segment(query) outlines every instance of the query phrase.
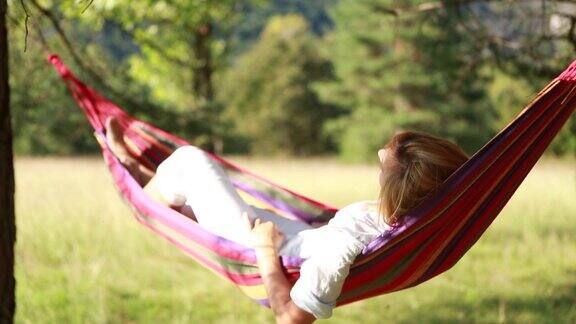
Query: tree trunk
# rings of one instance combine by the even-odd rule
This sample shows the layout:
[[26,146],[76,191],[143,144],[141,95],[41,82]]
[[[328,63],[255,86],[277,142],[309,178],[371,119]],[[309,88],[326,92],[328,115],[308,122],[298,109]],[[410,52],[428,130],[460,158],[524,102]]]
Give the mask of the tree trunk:
[[212,54],[210,46],[213,29],[212,24],[209,22],[199,26],[194,33],[194,41],[193,48],[196,61],[193,72],[194,92],[196,96],[202,104],[208,103],[213,100],[213,91],[212,76],[213,72],[212,59]]
[[15,224],[14,201],[14,177],[12,143],[12,136],[9,100],[8,67],[8,32],[6,26],[7,4],[7,0],[0,0],[0,323],[12,323],[15,311],[15,288],[14,265]]
[[[213,79],[212,78],[214,70],[211,44],[213,33],[213,24],[209,21],[197,27],[194,33],[194,38],[192,47],[196,61],[193,67],[193,84],[194,94],[196,99],[197,107],[204,107],[209,106],[213,103],[214,97]],[[211,132],[209,142],[203,149],[220,154],[223,150],[223,141],[218,135]],[[208,114],[215,114],[215,111],[209,111]],[[214,107],[208,107],[209,109]]]

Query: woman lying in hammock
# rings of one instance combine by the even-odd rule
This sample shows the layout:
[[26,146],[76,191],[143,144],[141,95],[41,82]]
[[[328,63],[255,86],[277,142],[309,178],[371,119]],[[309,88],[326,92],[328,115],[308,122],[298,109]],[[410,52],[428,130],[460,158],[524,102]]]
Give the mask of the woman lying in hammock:
[[[380,193],[378,201],[363,201],[354,203],[339,210],[329,223],[319,228],[314,228],[302,222],[287,219],[267,210],[248,205],[239,196],[223,169],[201,150],[191,146],[180,147],[159,165],[155,173],[140,164],[128,153],[120,126],[113,117],[106,122],[108,143],[113,152],[134,177],[154,199],[166,205],[179,208],[182,213],[194,219],[207,230],[217,235],[254,248],[270,304],[278,322],[312,323],[316,318],[326,318],[330,317],[352,263],[365,246],[389,228],[402,222],[402,216],[435,190],[440,184],[466,161],[467,157],[461,148],[451,142],[422,133],[406,132],[397,134],[377,153],[380,161]],[[300,269],[300,277],[292,287],[283,273],[279,260],[279,255],[293,255],[304,259]]]

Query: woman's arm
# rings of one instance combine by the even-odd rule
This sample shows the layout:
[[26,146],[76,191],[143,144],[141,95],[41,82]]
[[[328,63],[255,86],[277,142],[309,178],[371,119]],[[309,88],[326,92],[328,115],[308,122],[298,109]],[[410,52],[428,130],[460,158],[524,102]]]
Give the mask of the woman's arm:
[[[313,315],[301,309],[291,300],[290,295],[291,286],[284,274],[279,259],[278,252],[278,248],[282,242],[283,236],[271,222],[261,223],[259,219],[256,219],[252,232],[252,244],[255,250],[260,273],[267,292],[269,302],[278,323],[311,323],[316,319]],[[252,227],[248,219],[247,215],[244,215],[248,224]]]
[[291,286],[289,282],[286,278],[282,270],[277,253],[274,247],[257,247],[256,252],[260,271],[267,293],[269,302],[278,323],[311,323],[316,319],[313,315],[300,309],[290,298],[290,292]]

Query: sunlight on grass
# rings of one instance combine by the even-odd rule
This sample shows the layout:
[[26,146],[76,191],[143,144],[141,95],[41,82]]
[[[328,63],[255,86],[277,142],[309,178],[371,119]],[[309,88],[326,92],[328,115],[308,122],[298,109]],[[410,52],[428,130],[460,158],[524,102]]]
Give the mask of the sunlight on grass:
[[[133,220],[129,207],[121,201],[101,160],[93,158],[22,158],[16,160],[18,237],[17,250],[18,309],[16,322],[27,323],[252,323],[273,321],[270,311],[255,304],[234,287],[198,265],[164,240],[152,234]],[[330,322],[336,323],[425,322],[500,322],[567,323],[576,321],[576,169],[574,161],[545,161],[536,167],[492,226],[476,245],[452,270],[418,287],[338,308]],[[374,199],[377,194],[377,165],[346,165],[330,159],[296,160],[235,159],[242,165],[283,185],[339,207],[360,199]]]

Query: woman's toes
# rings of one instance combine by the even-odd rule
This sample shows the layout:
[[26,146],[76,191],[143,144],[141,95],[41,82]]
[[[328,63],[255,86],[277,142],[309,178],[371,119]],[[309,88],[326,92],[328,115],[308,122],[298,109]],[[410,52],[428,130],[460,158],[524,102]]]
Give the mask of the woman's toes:
[[122,161],[126,160],[130,157],[124,143],[123,137],[123,133],[119,123],[115,117],[109,117],[106,122],[106,128],[107,130],[106,135],[110,148],[115,155]]

